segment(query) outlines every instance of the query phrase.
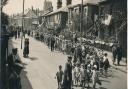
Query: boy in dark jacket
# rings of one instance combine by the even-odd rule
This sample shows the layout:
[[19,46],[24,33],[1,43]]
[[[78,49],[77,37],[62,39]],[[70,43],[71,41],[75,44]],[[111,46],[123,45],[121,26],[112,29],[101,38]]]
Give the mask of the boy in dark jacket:
[[62,84],[63,75],[62,66],[60,64],[59,69],[60,70],[56,73],[56,77],[55,78],[57,77],[58,87],[58,89],[60,89]]

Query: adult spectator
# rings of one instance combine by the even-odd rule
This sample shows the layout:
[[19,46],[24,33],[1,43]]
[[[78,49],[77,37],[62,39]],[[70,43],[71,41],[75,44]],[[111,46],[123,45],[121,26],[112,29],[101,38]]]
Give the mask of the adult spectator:
[[63,85],[63,89],[71,89],[72,81],[72,64],[71,60],[72,62],[72,57],[69,56],[65,65],[64,76]]
[[117,64],[119,67],[120,63],[120,62],[122,58],[123,52],[122,51],[122,47],[119,45],[118,44],[117,51]]
[[112,48],[113,59],[113,63],[114,65],[116,58],[117,52],[116,48],[117,49],[115,45],[114,44]]

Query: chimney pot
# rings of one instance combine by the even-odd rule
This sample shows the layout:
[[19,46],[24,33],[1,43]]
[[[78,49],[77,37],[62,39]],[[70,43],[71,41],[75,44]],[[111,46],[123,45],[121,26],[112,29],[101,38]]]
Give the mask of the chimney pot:
[[58,0],[57,3],[57,9],[61,8],[62,6],[62,0]]

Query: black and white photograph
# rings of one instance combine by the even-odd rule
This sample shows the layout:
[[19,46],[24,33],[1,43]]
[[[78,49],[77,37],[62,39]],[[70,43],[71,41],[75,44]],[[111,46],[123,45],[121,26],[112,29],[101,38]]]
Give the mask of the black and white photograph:
[[1,0],[0,3],[0,51],[0,89],[128,89],[127,74],[128,69],[127,64],[127,4],[127,0]]

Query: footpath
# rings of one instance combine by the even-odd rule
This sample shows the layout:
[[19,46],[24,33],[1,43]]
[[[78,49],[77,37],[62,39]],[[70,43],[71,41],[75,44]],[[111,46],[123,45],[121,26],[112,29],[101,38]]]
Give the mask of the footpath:
[[127,63],[126,62],[127,58],[122,58],[121,62],[120,60],[120,65],[119,66],[115,65],[117,64],[117,59],[114,66],[112,59],[113,61],[113,57],[111,52],[105,51],[104,52],[108,54],[109,60],[111,67],[112,67],[122,72],[127,73]]

